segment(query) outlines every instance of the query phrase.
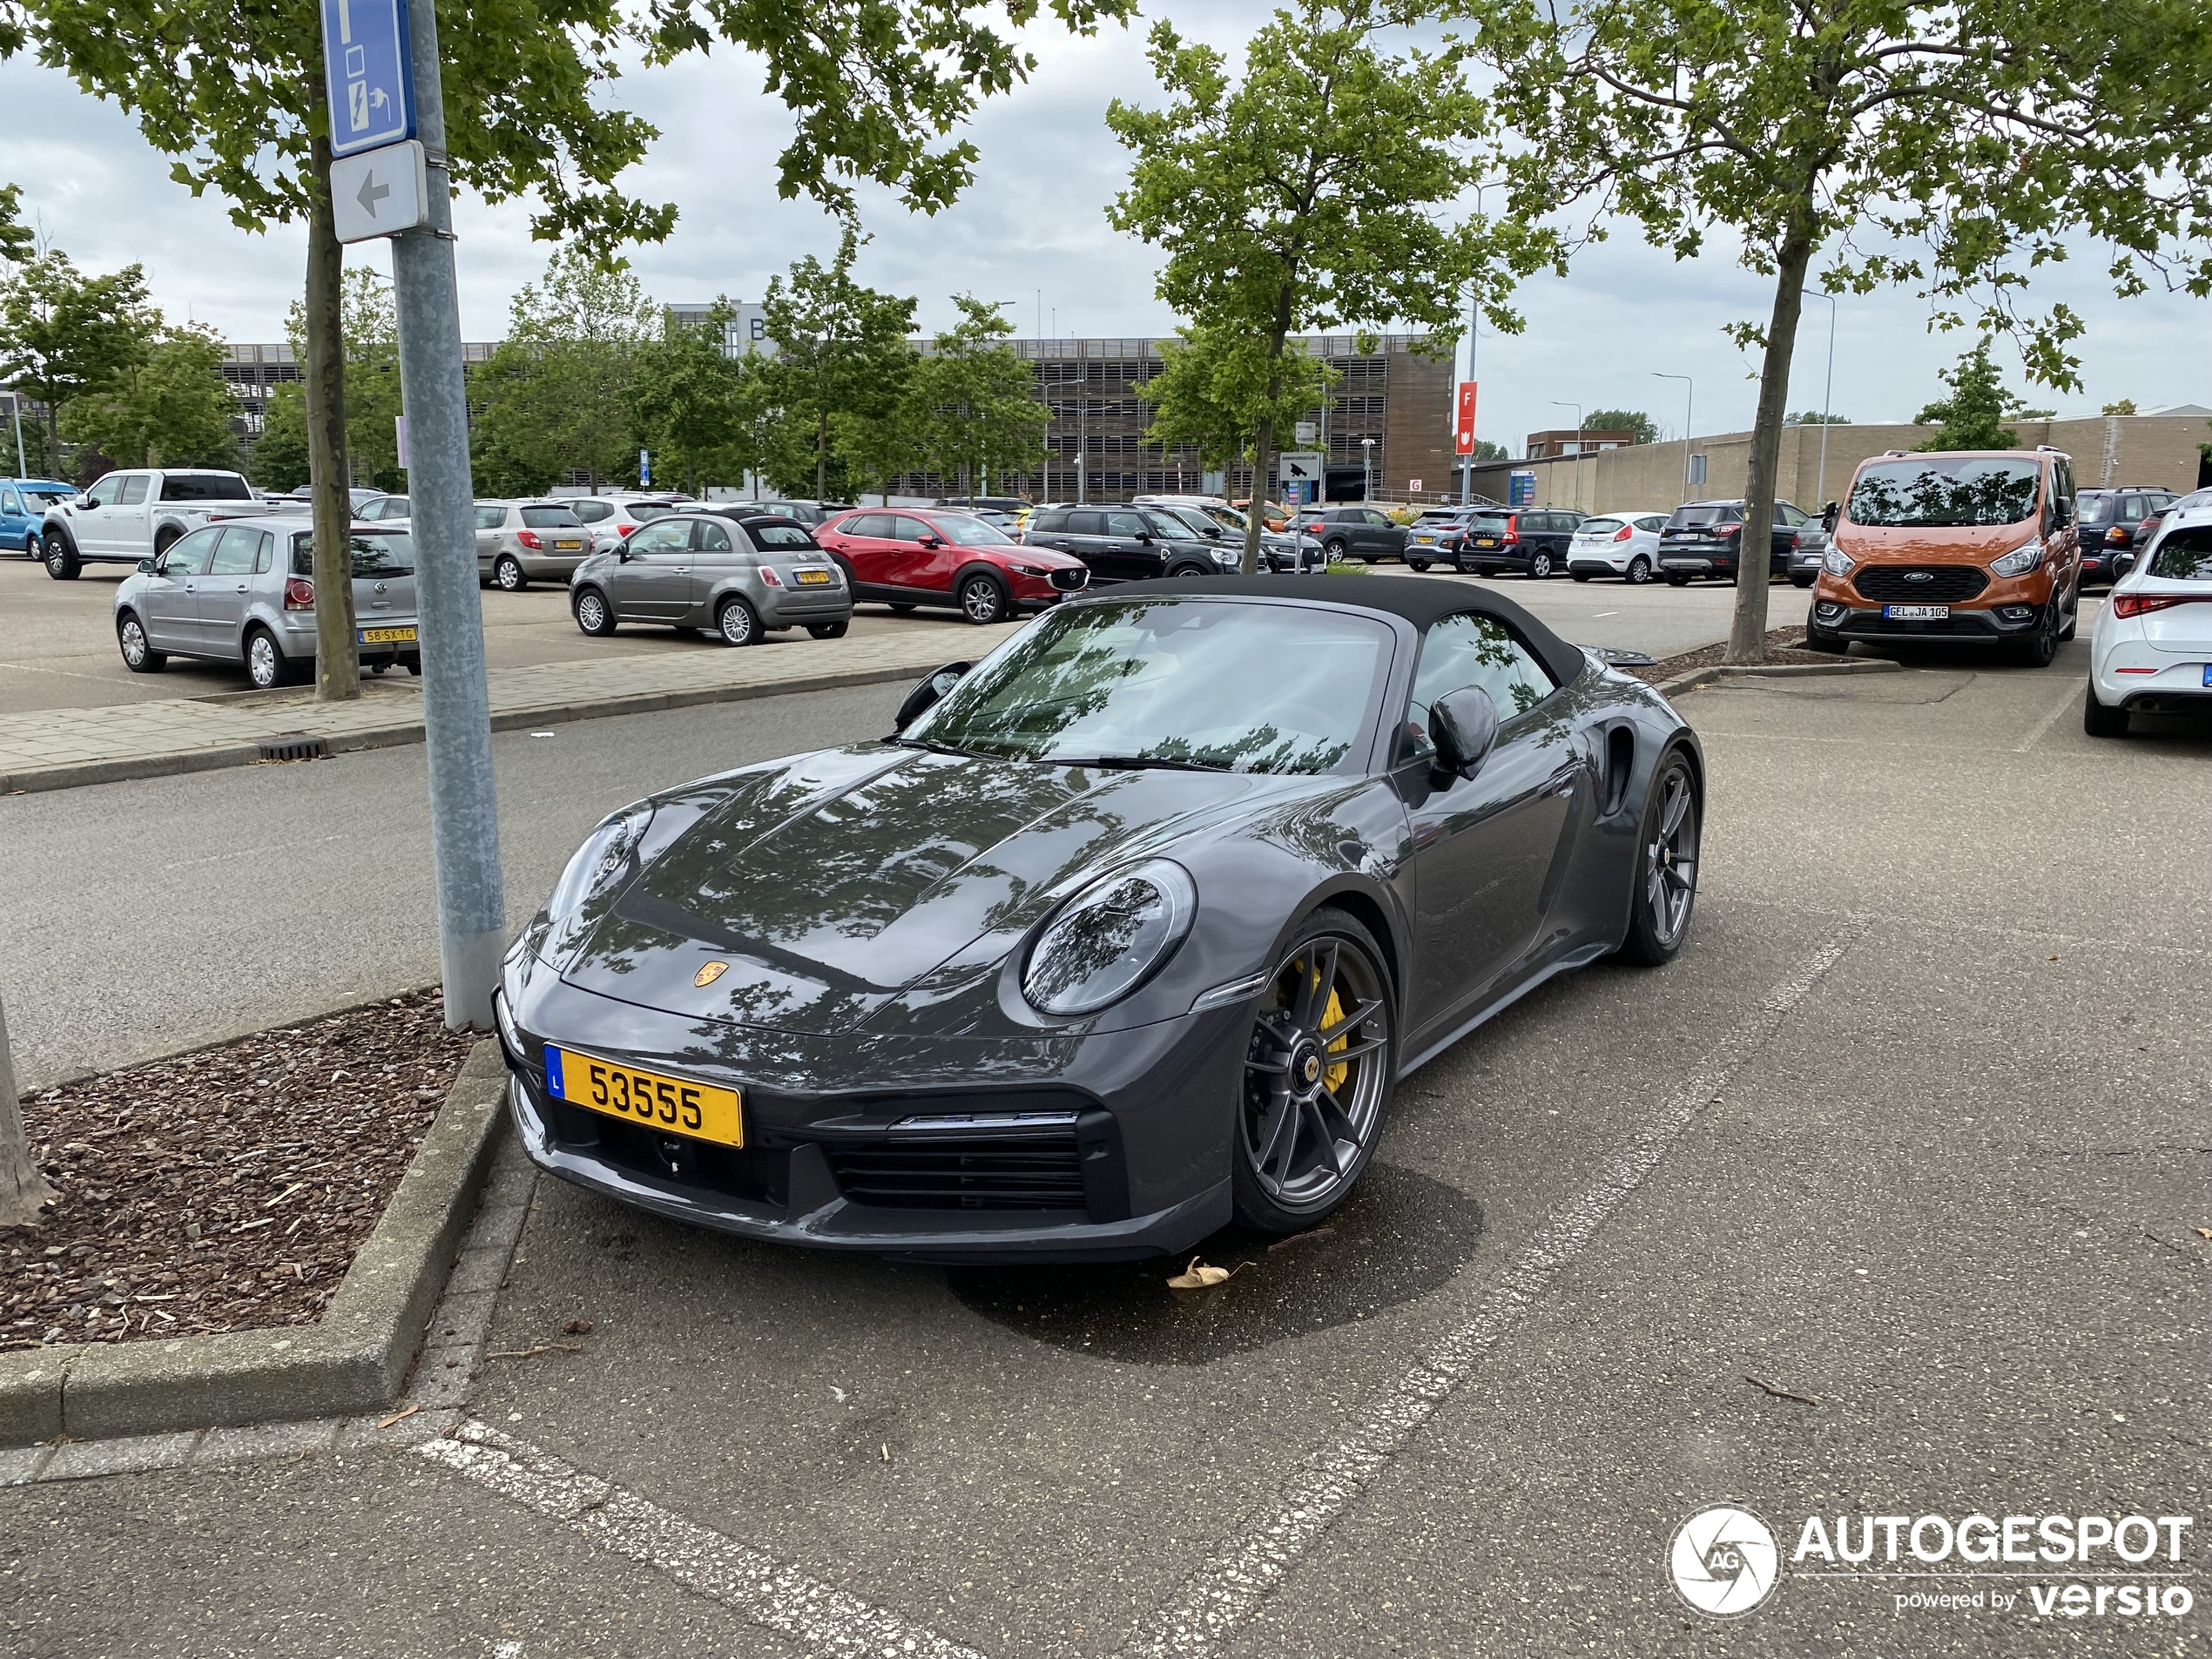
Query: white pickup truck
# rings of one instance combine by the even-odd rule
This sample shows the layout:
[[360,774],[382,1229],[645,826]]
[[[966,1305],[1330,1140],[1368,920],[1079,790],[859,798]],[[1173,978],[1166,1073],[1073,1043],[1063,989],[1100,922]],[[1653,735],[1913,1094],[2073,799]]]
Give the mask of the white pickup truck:
[[178,537],[212,522],[266,511],[244,477],[236,472],[206,469],[154,469],[110,471],[72,501],[51,508],[44,515],[36,552],[54,580],[75,580],[84,563],[109,562],[132,563],[159,556]]

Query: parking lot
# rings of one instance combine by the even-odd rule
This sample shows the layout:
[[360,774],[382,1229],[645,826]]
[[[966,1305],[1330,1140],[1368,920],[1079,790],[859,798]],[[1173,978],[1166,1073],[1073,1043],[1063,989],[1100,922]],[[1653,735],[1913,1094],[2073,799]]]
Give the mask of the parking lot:
[[[582,1654],[1389,1655],[2202,1653],[2204,1619],[2038,1618],[2031,1603],[1899,1612],[1898,1571],[1791,1568],[1771,1602],[1739,1622],[1692,1621],[1667,1575],[1668,1541],[1691,1511],[1727,1498],[1764,1514],[1788,1547],[1809,1515],[2195,1514],[2206,1510],[2212,1076],[2202,1033],[2212,933],[2212,728],[2175,721],[2116,744],[2081,733],[2085,635],[2043,671],[1931,657],[1895,675],[1725,681],[1683,697],[1711,768],[1700,909],[1684,955],[1657,972],[1602,964],[1552,982],[1403,1083],[1374,1169],[1330,1230],[1276,1248],[1227,1233],[1204,1249],[1236,1277],[1203,1293],[1166,1289],[1174,1264],[985,1271],[781,1251],[680,1228],[543,1180],[496,1298],[488,1350],[465,1391],[477,1439],[0,1491],[0,1615],[21,1652],[552,1656]],[[0,895],[0,935],[37,942],[24,985],[98,987],[98,1062],[162,1051],[164,1019],[236,1004],[258,1025],[426,981],[435,972],[420,752],[382,750],[318,765],[195,776],[0,800],[0,838],[45,852],[39,879]],[[647,789],[747,759],[881,732],[899,691],[875,688],[576,724],[552,739],[497,738],[512,920],[544,892],[583,826]],[[1571,637],[1661,651],[1716,638],[1730,592],[1510,583]],[[21,1063],[33,1082],[91,1060],[82,1032],[31,1019]],[[587,646],[543,594],[494,652]],[[245,824],[278,847],[352,839],[343,855],[268,874]],[[2176,1581],[2210,1596],[2200,1539]],[[55,938],[57,919],[104,914],[118,925]]]
[[[127,565],[90,565],[75,582],[54,582],[37,563],[0,553],[0,615],[9,619],[0,646],[0,714],[226,694],[251,690],[242,668],[175,658],[162,674],[133,675],[122,662],[113,631],[112,604]],[[1607,581],[1584,584],[1503,578],[1494,583],[1575,640],[1667,654],[1695,648],[1725,635],[1732,590],[1712,583],[1681,590]],[[494,668],[597,660],[652,652],[694,652],[723,649],[704,635],[632,625],[607,639],[581,634],[568,610],[565,590],[538,583],[518,594],[489,590],[482,594],[488,665]],[[950,609],[894,617],[882,604],[867,604],[855,613],[853,635],[936,629],[948,634],[949,656],[974,649],[962,639],[969,626]],[[1777,586],[1772,599],[1777,622],[1798,620],[1804,610],[1801,593]],[[765,641],[780,648],[835,651],[836,642],[814,642],[797,631]],[[1401,564],[1382,564],[1376,571],[1424,581],[1477,581],[1439,570],[1416,577]]]

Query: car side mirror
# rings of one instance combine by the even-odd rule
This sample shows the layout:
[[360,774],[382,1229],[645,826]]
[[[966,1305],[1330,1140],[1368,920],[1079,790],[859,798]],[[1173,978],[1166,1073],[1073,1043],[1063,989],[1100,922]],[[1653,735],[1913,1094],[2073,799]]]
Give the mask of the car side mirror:
[[2117,555],[2113,562],[2116,577],[2131,573],[2136,563],[2136,556],[2132,551]]
[[2055,529],[2062,529],[2073,525],[2075,521],[2073,502],[2063,497],[2058,497],[2053,502],[2053,522]]
[[1834,534],[1840,515],[1840,502],[1831,501],[1824,509],[1821,522],[1824,531],[1831,536]]
[[154,561],[151,558],[142,558],[137,562],[136,569],[141,574],[153,574],[156,569]]
[[920,538],[919,545],[926,549],[935,549],[943,546],[942,539],[934,535],[927,535]]
[[945,697],[973,667],[972,663],[962,661],[944,665],[927,675],[912,688],[901,703],[894,717],[894,732],[901,732]]
[[1440,768],[1469,779],[1478,772],[1495,745],[1499,725],[1497,708],[1487,691],[1472,685],[1447,692],[1436,699],[1430,709],[1430,728]]

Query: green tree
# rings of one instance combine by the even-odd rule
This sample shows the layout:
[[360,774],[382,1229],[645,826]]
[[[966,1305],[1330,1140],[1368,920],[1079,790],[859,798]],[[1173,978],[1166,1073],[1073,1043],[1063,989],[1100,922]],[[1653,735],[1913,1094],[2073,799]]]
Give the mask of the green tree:
[[[1635,221],[1649,241],[1686,260],[1717,232],[1746,267],[1773,280],[1769,318],[1730,328],[1739,347],[1761,352],[1746,520],[1765,523],[1771,512],[1792,359],[1808,273],[1821,258],[1823,291],[1866,293],[1889,282],[1917,286],[1931,300],[1939,327],[1962,323],[1967,312],[2024,334],[2031,375],[2051,385],[2073,386],[2077,365],[2066,348],[2082,325],[2062,303],[2039,319],[2017,313],[2028,266],[2065,257],[2080,226],[2119,252],[2114,268],[2123,292],[2143,286],[2136,265],[2171,258],[2207,206],[2212,77],[2205,75],[2207,20],[2175,0],[2087,10],[2063,0],[1957,0],[1912,9],[1865,0],[1594,0],[1564,10],[1544,0],[1453,0],[1497,79],[1494,99],[1525,141],[1509,159],[1509,213],[1537,219],[1573,202],[1590,210],[1593,237],[1614,214]],[[1729,659],[1756,662],[1764,654],[1767,583],[1739,582]],[[2185,273],[2195,292],[2212,287],[2202,261]]]
[[1847,417],[1816,410],[1804,410],[1785,416],[1784,425],[1796,426],[1845,425],[1852,424]]
[[959,492],[971,496],[981,490],[984,477],[1028,470],[1042,463],[1049,414],[1035,395],[1034,369],[1005,342],[1014,331],[998,307],[968,295],[954,295],[961,317],[951,330],[935,335],[932,351],[914,362],[908,401],[914,407],[920,446],[941,484],[957,479]]
[[253,447],[250,467],[251,480],[264,491],[286,495],[308,483],[311,475],[307,428],[305,388],[299,380],[278,383],[266,401],[261,430]]
[[2101,408],[2101,415],[2107,417],[2134,415],[2138,413],[2137,407],[2133,399],[2123,399],[2104,405]]
[[852,468],[835,442],[842,426],[849,440],[856,423],[885,421],[900,406],[912,367],[914,300],[872,290],[853,281],[851,271],[861,239],[849,224],[842,232],[838,253],[827,266],[810,254],[794,262],[787,277],[772,276],[763,304],[765,333],[777,349],[764,370],[764,393],[776,416],[775,438],[764,460],[767,475],[781,492],[798,496],[812,485],[814,500],[844,499],[852,486]]
[[1280,355],[1270,359],[1267,337],[1231,322],[1179,327],[1176,338],[1161,341],[1163,369],[1138,388],[1138,397],[1151,408],[1146,436],[1164,448],[1195,448],[1204,468],[1225,470],[1236,460],[1251,461],[1255,437],[1263,421],[1274,431],[1293,428],[1298,419],[1322,404],[1337,374],[1325,362],[1309,354],[1299,341],[1286,341]]
[[650,449],[664,475],[681,482],[687,494],[698,495],[717,477],[738,476],[749,469],[748,459],[740,450],[752,370],[749,360],[731,356],[727,347],[727,326],[736,312],[725,297],[718,297],[703,323],[689,327],[664,311],[661,336],[637,349],[628,398],[631,448]]
[[1938,434],[1914,448],[1919,451],[2013,448],[2019,445],[2017,430],[2003,423],[2008,420],[2048,419],[2053,411],[2022,408],[2020,399],[2003,385],[2000,374],[1991,360],[1986,340],[1960,357],[1953,369],[1937,372],[1952,394],[1924,407],[1915,417],[1915,424],[1938,424]]
[[70,438],[95,447],[123,466],[236,465],[238,448],[231,424],[237,412],[236,398],[223,374],[225,347],[212,330],[202,325],[158,325],[143,355],[71,402],[63,423]]
[[[345,457],[348,486],[404,491],[406,476],[398,465],[396,419],[403,409],[399,369],[396,307],[392,286],[368,266],[353,266],[343,272],[340,290],[340,322],[345,389]],[[287,335],[297,360],[304,362],[307,347],[305,305],[295,301],[287,314]],[[301,440],[305,441],[304,402],[301,406]]]
[[597,265],[580,244],[569,244],[553,253],[541,283],[523,285],[511,301],[509,331],[482,376],[486,404],[479,421],[486,447],[551,481],[571,470],[583,472],[592,490],[618,474],[631,453],[631,386],[637,353],[660,333],[661,313],[631,271]]
[[1658,442],[1657,423],[1646,413],[1622,409],[1602,409],[1589,412],[1583,419],[1583,429],[1589,431],[1629,431],[1634,435],[1634,443],[1647,445]]
[[[1258,342],[1264,374],[1216,375],[1216,393],[1246,395],[1256,477],[1271,472],[1293,335],[1403,320],[1433,330],[1440,346],[1457,320],[1468,281],[1475,279],[1502,329],[1519,322],[1498,309],[1507,285],[1495,253],[1531,257],[1544,246],[1533,235],[1509,250],[1479,220],[1454,227],[1446,211],[1480,176],[1474,145],[1487,133],[1484,105],[1462,84],[1459,48],[1391,54],[1381,40],[1401,16],[1372,0],[1300,0],[1295,10],[1280,10],[1247,43],[1242,78],[1233,77],[1224,52],[1184,40],[1168,22],[1153,25],[1149,57],[1170,101],[1157,111],[1112,102],[1107,125],[1133,156],[1130,182],[1109,210],[1109,221],[1164,250],[1156,292],[1229,359],[1237,334]],[[1248,527],[1243,569],[1257,571],[1260,515]]]
[[1494,442],[1477,438],[1474,442],[1470,456],[1475,462],[1503,461],[1510,458],[1505,447]]
[[148,300],[142,266],[133,264],[111,275],[86,278],[61,251],[49,248],[16,267],[0,297],[0,376],[22,395],[45,405],[48,454],[61,466],[61,416],[72,401],[143,361],[158,320]]

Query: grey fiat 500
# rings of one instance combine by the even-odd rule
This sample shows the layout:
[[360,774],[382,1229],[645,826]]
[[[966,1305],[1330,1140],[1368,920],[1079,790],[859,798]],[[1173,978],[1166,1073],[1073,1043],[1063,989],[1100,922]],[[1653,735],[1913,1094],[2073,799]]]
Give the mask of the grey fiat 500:
[[817,639],[842,637],[853,612],[853,595],[840,569],[801,524],[779,516],[748,510],[693,509],[673,513],[638,526],[618,549],[586,558],[571,579],[571,610],[582,631],[598,637],[611,635],[621,623],[655,624],[685,629],[711,629],[732,646],[756,644],[762,633],[803,626]]
[[[112,602],[118,646],[127,668],[138,673],[160,672],[172,655],[243,664],[254,685],[264,689],[288,684],[309,672],[318,652],[311,528],[296,516],[267,516],[226,522],[186,534],[125,580]],[[360,661],[378,674],[398,664],[420,673],[413,547],[405,528],[356,523],[351,535],[353,595]]]

